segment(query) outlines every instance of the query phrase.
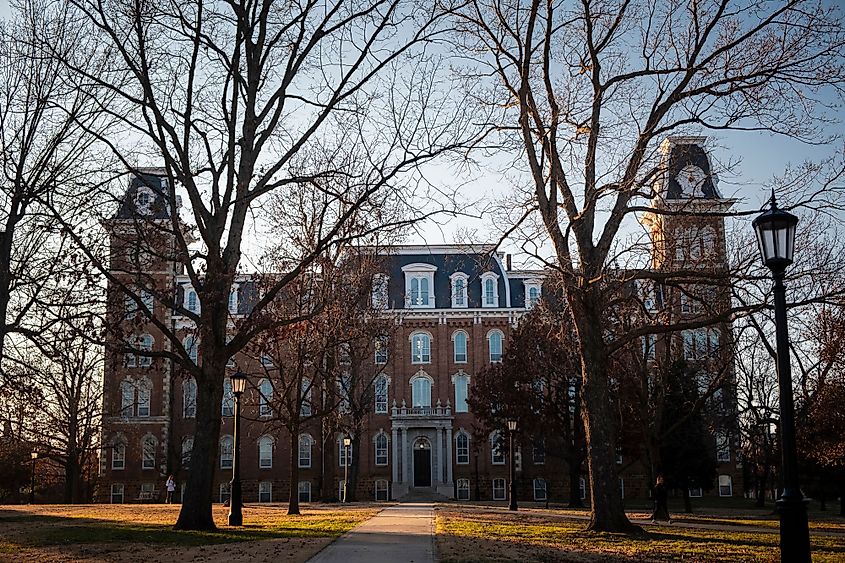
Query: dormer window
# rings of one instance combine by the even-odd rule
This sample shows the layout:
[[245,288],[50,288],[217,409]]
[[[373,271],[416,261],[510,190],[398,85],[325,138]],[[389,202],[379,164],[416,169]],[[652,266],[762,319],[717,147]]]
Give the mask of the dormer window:
[[533,280],[527,280],[524,282],[525,292],[525,309],[533,309],[539,302],[541,295],[541,286],[539,281]]
[[466,308],[468,303],[467,292],[467,286],[468,276],[462,272],[456,272],[450,276],[451,284],[451,304],[452,308]]
[[402,268],[405,278],[406,306],[410,308],[434,308],[435,304],[434,287],[434,277],[437,267],[431,264],[417,263],[407,265]]
[[482,303],[482,307],[498,307],[499,302],[498,291],[498,275],[492,272],[487,272],[481,275]]
[[230,291],[228,299],[228,309],[230,314],[237,314],[238,310],[238,290],[237,286],[233,286]]

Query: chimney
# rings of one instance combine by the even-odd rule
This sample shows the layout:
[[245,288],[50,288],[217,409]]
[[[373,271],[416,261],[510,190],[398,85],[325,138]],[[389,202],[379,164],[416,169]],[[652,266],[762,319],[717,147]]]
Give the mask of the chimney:
[[511,254],[506,254],[506,271],[510,272],[512,268],[512,259]]

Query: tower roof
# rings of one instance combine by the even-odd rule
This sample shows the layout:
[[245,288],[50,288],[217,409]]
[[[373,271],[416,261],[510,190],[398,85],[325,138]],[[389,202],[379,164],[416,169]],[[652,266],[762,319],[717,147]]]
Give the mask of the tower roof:
[[150,219],[167,219],[171,216],[167,200],[167,180],[165,171],[161,168],[139,168],[132,171],[129,186],[114,218],[118,220],[132,219],[140,216]]
[[661,163],[662,175],[657,193],[665,200],[721,199],[722,197],[718,189],[718,178],[712,166],[708,153],[704,147],[705,137],[670,137],[661,144],[662,159]]

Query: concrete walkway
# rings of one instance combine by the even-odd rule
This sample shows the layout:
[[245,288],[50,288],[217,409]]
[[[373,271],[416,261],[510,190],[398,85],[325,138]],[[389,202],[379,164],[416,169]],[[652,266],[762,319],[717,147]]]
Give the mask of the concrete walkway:
[[375,516],[342,536],[310,560],[310,563],[391,563],[395,562],[434,563],[434,503],[405,503],[384,509]]

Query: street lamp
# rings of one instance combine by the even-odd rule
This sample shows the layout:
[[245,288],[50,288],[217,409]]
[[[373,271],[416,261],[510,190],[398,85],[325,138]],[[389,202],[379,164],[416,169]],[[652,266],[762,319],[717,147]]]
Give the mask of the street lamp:
[[509,510],[516,511],[517,509],[516,491],[515,480],[515,461],[514,436],[517,430],[517,419],[509,419],[507,422],[509,433],[509,445],[510,461],[509,465],[510,481],[510,497]]
[[231,526],[239,526],[243,524],[242,503],[240,472],[240,442],[240,415],[241,397],[245,390],[247,381],[246,375],[239,371],[231,376],[232,394],[233,392],[235,402],[234,409],[234,425],[232,478],[230,490],[230,510],[228,516],[228,524]]
[[779,387],[780,427],[782,462],[783,493],[776,503],[780,518],[780,545],[782,562],[810,562],[811,555],[806,503],[799,486],[796,446],[793,395],[787,326],[785,288],[783,283],[785,270],[793,261],[795,233],[798,217],[777,208],[773,190],[770,203],[771,207],[753,221],[763,262],[772,271],[776,335],[776,362]]
[[348,477],[348,469],[350,458],[349,453],[349,449],[351,445],[351,438],[347,436],[343,438],[344,454],[344,483],[342,503],[347,503]]
[[36,461],[38,457],[38,452],[33,451],[31,454],[31,483],[29,503],[34,505],[34,499],[35,477],[35,469]]

